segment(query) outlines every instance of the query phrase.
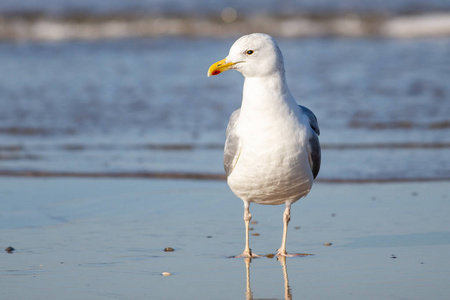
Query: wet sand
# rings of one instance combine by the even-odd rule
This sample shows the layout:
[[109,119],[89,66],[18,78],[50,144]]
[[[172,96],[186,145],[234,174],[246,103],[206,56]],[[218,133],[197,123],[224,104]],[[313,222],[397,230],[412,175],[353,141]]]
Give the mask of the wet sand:
[[[288,252],[314,254],[303,257],[287,258],[285,262],[263,257],[252,261],[229,258],[242,252],[243,238],[242,203],[229,190],[224,181],[172,180],[162,179],[70,178],[23,178],[3,177],[0,183],[0,290],[1,299],[253,299],[398,299],[445,299],[449,294],[450,262],[448,255],[450,248],[450,211],[448,182],[432,182],[341,184],[317,183],[308,197],[294,204],[288,239]],[[275,253],[281,239],[283,206],[252,205],[251,210],[256,223],[252,232],[260,234],[251,237],[251,248],[258,254]],[[2,250],[9,246],[16,248],[11,254]],[[165,252],[166,246],[175,250]]]

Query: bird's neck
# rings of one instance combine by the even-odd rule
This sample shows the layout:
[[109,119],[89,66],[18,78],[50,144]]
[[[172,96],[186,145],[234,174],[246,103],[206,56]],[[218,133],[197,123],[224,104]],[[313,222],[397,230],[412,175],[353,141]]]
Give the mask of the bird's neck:
[[251,77],[245,79],[243,91],[243,99],[241,109],[241,114],[247,111],[251,112],[253,114],[260,112],[269,112],[273,113],[281,108],[290,108],[297,105],[289,90],[285,79],[284,74],[273,74],[265,77]]
[[247,145],[251,144],[257,147],[265,143],[269,144],[278,139],[285,134],[295,132],[298,128],[298,122],[297,118],[298,106],[291,94],[283,76],[270,76],[272,77],[254,78],[245,78],[243,97],[237,131],[238,135],[244,140]]

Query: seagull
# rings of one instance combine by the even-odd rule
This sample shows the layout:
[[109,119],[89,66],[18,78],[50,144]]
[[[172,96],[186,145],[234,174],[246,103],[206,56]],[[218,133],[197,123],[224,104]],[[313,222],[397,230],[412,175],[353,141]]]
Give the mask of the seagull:
[[227,57],[211,65],[208,71],[208,77],[232,69],[239,71],[244,76],[243,95],[241,107],[232,113],[226,130],[226,139],[224,151],[224,167],[227,177],[227,182],[232,192],[244,202],[245,246],[243,253],[237,257],[253,258],[260,256],[253,253],[249,246],[249,224],[252,217],[249,208],[251,202],[266,205],[275,205],[286,204],[283,216],[284,226],[281,246],[277,251],[277,257],[296,256],[301,254],[287,254],[286,244],[291,205],[309,193],[320,168],[321,158],[321,150],[318,137],[320,133],[316,116],[307,108],[297,104],[290,91],[286,82],[283,56],[276,42],[271,36],[261,33],[254,33],[240,37],[232,46]]

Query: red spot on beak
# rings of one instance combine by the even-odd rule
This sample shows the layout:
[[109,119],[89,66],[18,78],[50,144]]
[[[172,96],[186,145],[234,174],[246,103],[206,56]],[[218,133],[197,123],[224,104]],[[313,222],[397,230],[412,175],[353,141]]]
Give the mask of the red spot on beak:
[[217,75],[221,73],[219,70],[216,70],[212,72],[212,75]]

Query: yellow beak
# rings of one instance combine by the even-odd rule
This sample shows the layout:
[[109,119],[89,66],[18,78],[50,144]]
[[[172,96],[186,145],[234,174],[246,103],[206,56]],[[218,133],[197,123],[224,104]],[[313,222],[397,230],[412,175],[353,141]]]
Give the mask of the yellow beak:
[[224,59],[217,62],[210,66],[210,67],[207,74],[208,77],[211,76],[217,75],[228,70],[232,68],[236,63],[230,62],[231,63],[226,63],[226,59]]

